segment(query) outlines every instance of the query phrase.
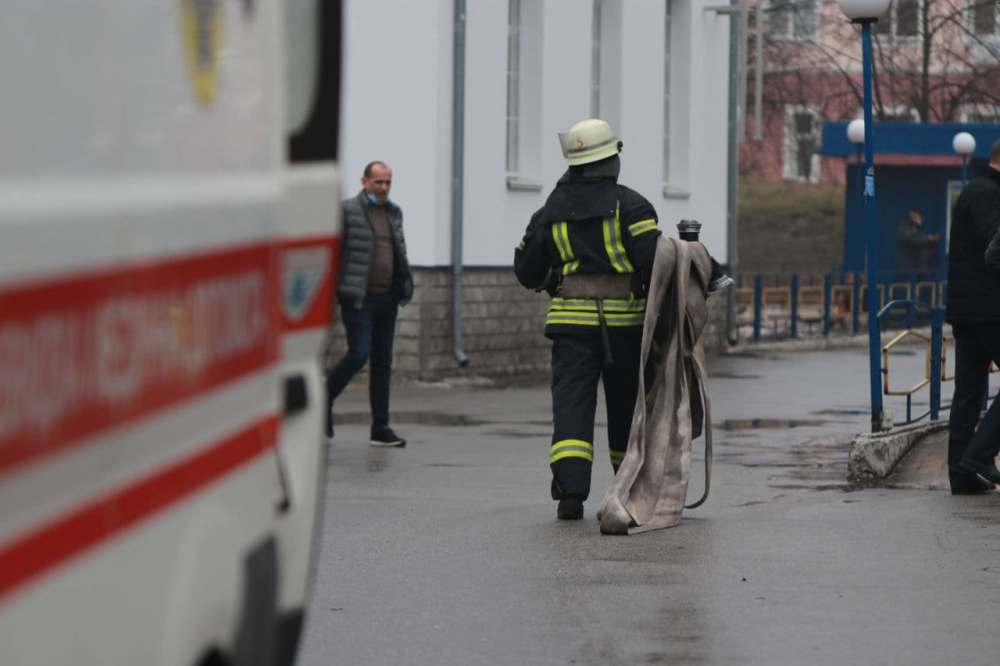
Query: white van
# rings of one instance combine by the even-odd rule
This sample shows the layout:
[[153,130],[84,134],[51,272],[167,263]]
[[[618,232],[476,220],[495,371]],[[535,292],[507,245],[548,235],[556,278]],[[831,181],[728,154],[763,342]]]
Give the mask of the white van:
[[102,0],[5,0],[0,15],[0,527],[0,663],[5,666],[290,664],[294,659],[308,594],[325,467],[321,412],[325,402],[318,356],[333,309],[340,225],[337,165],[341,3],[329,0]]

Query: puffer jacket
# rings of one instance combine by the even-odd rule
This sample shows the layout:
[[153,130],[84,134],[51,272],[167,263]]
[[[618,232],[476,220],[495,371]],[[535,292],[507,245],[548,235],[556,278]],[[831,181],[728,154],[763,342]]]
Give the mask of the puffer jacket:
[[[360,309],[366,296],[374,251],[374,232],[368,211],[370,205],[363,189],[359,194],[342,202],[343,224],[343,242],[338,297],[343,304]],[[402,225],[402,213],[400,208],[388,200],[385,205],[392,232],[394,264],[392,292],[402,306],[408,303],[413,295],[413,278],[407,255]]]
[[1000,322],[1000,273],[988,269],[985,256],[988,245],[1000,229],[1000,171],[988,167],[984,173],[971,181],[958,198],[953,211],[949,252],[946,318],[947,322]]

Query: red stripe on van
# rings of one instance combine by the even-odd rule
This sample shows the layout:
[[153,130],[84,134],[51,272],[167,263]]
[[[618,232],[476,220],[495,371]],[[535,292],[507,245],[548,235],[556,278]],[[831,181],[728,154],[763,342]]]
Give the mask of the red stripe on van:
[[0,601],[17,588],[92,548],[134,527],[170,506],[187,498],[242,466],[273,447],[276,440],[279,424],[278,418],[271,416],[181,461],[76,508],[70,513],[0,546]]
[[265,242],[209,253],[119,265],[103,270],[76,273],[30,284],[0,285],[0,477],[21,466],[76,445],[95,434],[132,422],[277,362],[280,330],[278,244]]

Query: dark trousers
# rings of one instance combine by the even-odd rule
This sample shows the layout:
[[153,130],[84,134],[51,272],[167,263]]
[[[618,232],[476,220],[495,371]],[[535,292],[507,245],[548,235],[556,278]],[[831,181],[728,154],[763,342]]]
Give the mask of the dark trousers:
[[991,464],[1000,449],[1000,401],[994,400],[977,428],[980,412],[986,395],[989,365],[991,361],[1000,364],[1000,324],[961,323],[953,325],[956,351],[955,388],[950,414],[948,464],[950,477],[953,482],[965,474],[957,467],[963,457],[980,463]]
[[393,344],[398,305],[396,298],[391,293],[368,295],[359,310],[351,304],[341,303],[341,314],[346,333],[348,348],[347,352],[326,378],[327,396],[327,418],[331,418],[332,404],[354,376],[366,363],[370,361],[369,393],[373,433],[387,426],[389,419],[389,401]]
[[613,468],[617,471],[627,448],[632,416],[637,395],[642,331],[641,327],[609,329],[609,338],[613,360],[611,365],[604,365],[605,356],[599,331],[595,329],[580,335],[553,335],[552,358],[552,396],[554,429],[550,451],[550,464],[553,477],[551,489],[553,500],[568,497],[587,498],[589,494],[593,456],[594,417],[596,408],[597,381],[603,380],[608,426],[609,449]]

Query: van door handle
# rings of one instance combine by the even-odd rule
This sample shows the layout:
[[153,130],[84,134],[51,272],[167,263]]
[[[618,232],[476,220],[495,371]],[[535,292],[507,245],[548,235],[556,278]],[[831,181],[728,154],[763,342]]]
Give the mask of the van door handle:
[[304,411],[308,406],[308,392],[304,374],[296,374],[291,376],[285,377],[284,382],[283,411],[285,418]]

